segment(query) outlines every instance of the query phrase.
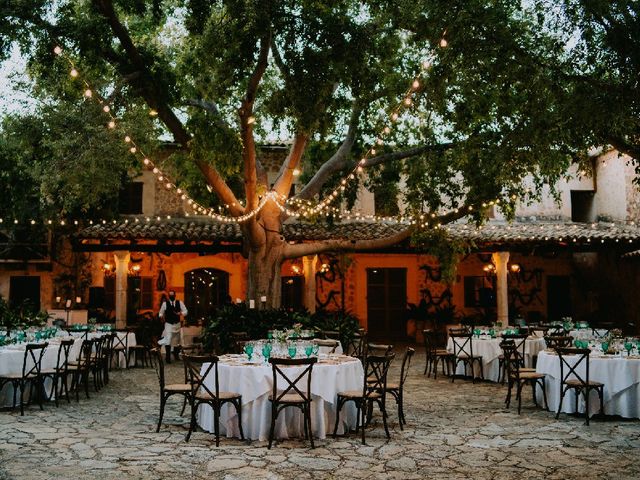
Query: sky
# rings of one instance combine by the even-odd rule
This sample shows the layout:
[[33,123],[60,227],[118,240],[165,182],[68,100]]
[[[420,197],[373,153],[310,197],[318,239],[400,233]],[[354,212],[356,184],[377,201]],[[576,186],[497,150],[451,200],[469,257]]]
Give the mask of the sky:
[[33,101],[28,96],[14,89],[16,81],[28,79],[25,73],[26,64],[25,60],[20,54],[18,48],[14,47],[8,60],[0,64],[0,117],[13,112],[27,111],[29,103]]

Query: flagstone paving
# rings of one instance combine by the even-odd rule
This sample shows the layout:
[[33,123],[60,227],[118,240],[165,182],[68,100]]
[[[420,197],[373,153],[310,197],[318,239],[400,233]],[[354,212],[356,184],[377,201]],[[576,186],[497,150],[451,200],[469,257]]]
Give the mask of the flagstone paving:
[[[109,479],[135,478],[144,479],[180,478],[185,479],[347,479],[351,478],[388,479],[456,478],[493,479],[640,478],[640,422],[620,419],[593,420],[588,428],[582,418],[562,416],[557,422],[552,414],[533,407],[527,391],[522,414],[504,408],[505,387],[497,384],[428,379],[422,375],[423,353],[418,352],[408,379],[406,399],[407,426],[402,432],[397,424],[395,411],[391,408],[392,438],[387,442],[380,424],[375,422],[367,433],[367,445],[363,446],[355,435],[318,441],[313,451],[304,441],[290,440],[279,442],[269,451],[265,443],[223,439],[219,448],[214,447],[212,434],[196,432],[188,444],[183,440],[187,427],[186,417],[179,417],[181,403],[176,399],[170,403],[161,432],[154,433],[158,410],[157,378],[153,369],[135,369],[113,372],[108,387],[77,404],[46,405],[43,413],[36,407],[30,406],[23,418],[17,412],[0,411],[0,479],[48,479],[52,478]],[[181,365],[171,364],[167,374],[177,380],[182,374]],[[390,375],[397,377],[399,361]]]

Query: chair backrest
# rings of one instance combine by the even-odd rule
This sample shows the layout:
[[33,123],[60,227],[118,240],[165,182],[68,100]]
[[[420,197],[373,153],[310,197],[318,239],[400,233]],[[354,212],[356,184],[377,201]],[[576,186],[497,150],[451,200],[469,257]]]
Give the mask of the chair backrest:
[[549,336],[545,336],[544,338],[547,348],[555,349],[562,348],[566,348],[570,347],[573,343],[573,337],[569,336],[556,336],[553,335]]
[[381,397],[381,401],[385,403],[387,384],[387,377],[389,368],[391,363],[395,357],[395,353],[391,353],[387,355],[368,355],[365,360],[363,394],[363,398],[368,398],[372,392],[378,392],[382,393]]
[[377,344],[369,343],[367,346],[367,356],[373,355],[374,356],[385,356],[391,354],[393,350],[393,345],[389,344]]
[[93,352],[93,348],[96,340],[83,339],[82,342],[80,351],[77,360],[77,364],[79,369],[84,369],[88,367],[91,361],[91,356]]
[[230,347],[232,352],[238,354],[242,353],[242,350],[245,342],[249,340],[248,332],[242,331],[235,331],[229,333],[231,343]]
[[464,334],[471,333],[471,331],[470,327],[464,326],[461,327],[449,329],[449,333],[450,337],[451,335]]
[[454,354],[455,357],[466,356],[473,358],[473,350],[472,333],[450,333],[450,338],[452,339]]
[[[270,358],[269,362],[272,366],[273,383],[272,390],[272,397],[275,402],[280,401],[286,394],[297,394],[306,402],[311,402],[311,382],[313,367],[317,360],[316,356],[307,358],[294,359],[280,358]],[[287,370],[280,367],[291,367],[294,366],[306,366],[301,373],[296,376],[295,379],[287,374]],[[278,386],[278,381],[279,377],[283,380],[284,388]],[[299,388],[299,383],[306,383],[306,388]]]
[[[577,380],[584,385],[588,384],[589,380],[589,358],[591,351],[590,349],[566,348],[558,348],[556,351],[558,355],[560,363],[560,370],[561,384],[563,384],[573,376]],[[584,377],[577,372],[578,368],[584,361],[585,365],[585,373]],[[576,362],[570,362],[567,357],[573,358],[577,357]]]
[[339,345],[339,341],[330,339],[325,340],[321,339],[314,339],[314,343],[320,347],[326,347],[330,349],[330,354],[334,354],[336,350]]
[[606,337],[610,334],[610,329],[608,328],[594,328],[596,327],[592,328],[592,333],[595,338],[602,339]]
[[366,337],[366,333],[365,332],[361,333],[356,333],[346,346],[345,354],[355,357],[359,358],[363,357],[365,353]]
[[48,345],[48,343],[47,342],[40,344],[26,344],[22,369],[22,377],[33,376],[40,376],[41,370],[41,363],[44,352]]
[[128,342],[130,330],[126,329],[115,330],[115,335],[113,339],[113,344],[112,348],[116,349],[119,348],[123,348],[128,351]]
[[566,336],[568,332],[567,331],[564,327],[565,326],[557,325],[553,325],[548,328],[547,333],[548,336]]
[[70,351],[76,341],[72,339],[67,339],[60,342],[60,347],[57,354],[56,367],[56,371],[63,371],[67,369]]
[[415,349],[411,348],[412,347],[407,347],[404,354],[401,367],[400,378],[400,388],[402,389],[408,374],[412,358],[415,353]]
[[329,330],[324,330],[320,332],[323,338],[323,339],[327,339],[340,340],[341,336],[339,331]]
[[[217,398],[219,395],[219,385],[218,364],[219,360],[216,355],[181,355],[188,374],[188,382],[191,385],[192,395],[196,395],[201,388],[209,396]],[[206,377],[213,371],[215,375],[214,380],[214,391],[205,384]],[[208,365],[202,374],[202,368],[206,364]]]
[[431,329],[424,329],[423,334],[425,349],[427,355],[433,355],[438,348],[444,348],[446,342],[444,342],[443,335]]
[[532,335],[539,337],[544,337],[546,336],[548,331],[548,327],[537,325],[530,325],[529,328],[529,333]]
[[155,358],[154,366],[157,374],[161,391],[164,390],[165,382],[165,377],[164,362],[162,353],[160,347],[156,347],[151,350],[152,354]]
[[499,344],[503,352],[504,360],[504,366],[507,377],[511,379],[514,378],[519,379],[521,363],[519,357],[517,345],[513,339],[503,339],[504,340]]
[[521,367],[524,367],[525,363],[525,359],[526,341],[529,335],[525,334],[506,334],[502,336],[504,340],[512,340],[516,348],[515,354],[516,354]]

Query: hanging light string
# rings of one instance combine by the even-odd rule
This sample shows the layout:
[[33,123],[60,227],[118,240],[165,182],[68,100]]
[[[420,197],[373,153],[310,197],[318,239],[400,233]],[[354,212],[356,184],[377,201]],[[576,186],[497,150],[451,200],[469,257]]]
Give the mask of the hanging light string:
[[314,205],[311,201],[294,197],[290,198],[285,198],[285,204],[289,207],[295,208],[302,213],[294,216],[313,216],[327,209],[346,188],[348,183],[354,180],[360,174],[362,174],[367,165],[367,161],[377,154],[377,148],[383,146],[385,142],[385,138],[391,134],[393,124],[397,122],[402,114],[410,109],[414,104],[414,96],[420,88],[421,84],[421,80],[431,68],[433,55],[429,55],[421,64],[421,68],[418,73],[413,79],[410,86],[404,93],[401,101],[391,109],[387,122],[377,134],[373,144],[367,149],[358,162],[347,175],[340,180],[339,185],[332,190],[326,197]]
[[[204,215],[224,223],[244,223],[259,213],[267,201],[272,198],[271,192],[264,196],[256,208],[240,216],[228,216],[219,214],[212,208],[204,207],[189,195],[187,191],[180,187],[164,172],[159,168],[158,163],[153,161],[134,140],[126,131],[123,140],[130,153],[140,159],[144,167],[155,175],[157,179],[167,190],[171,191],[191,208],[194,214]],[[85,78],[81,77],[78,68],[70,57],[66,55],[61,47],[55,46],[54,53],[67,61],[70,67],[70,76],[81,81],[84,88],[84,98],[96,101],[101,107],[104,114],[108,116],[107,129],[116,131],[120,124],[111,107],[105,99],[101,97]],[[154,116],[158,113],[151,109],[150,115]]]

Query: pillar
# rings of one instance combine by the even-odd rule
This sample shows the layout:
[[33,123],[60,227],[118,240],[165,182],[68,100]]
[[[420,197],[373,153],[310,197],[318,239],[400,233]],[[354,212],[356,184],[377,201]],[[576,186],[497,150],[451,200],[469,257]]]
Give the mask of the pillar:
[[508,301],[508,270],[509,252],[496,252],[492,254],[492,259],[496,267],[496,291],[497,313],[497,321],[503,326],[507,326],[509,322]]
[[115,304],[116,328],[125,328],[127,319],[127,287],[128,269],[130,258],[130,251],[114,251],[115,267]]
[[303,263],[304,283],[304,305],[310,313],[314,313],[316,310],[316,267],[318,259],[317,255],[312,256],[306,256],[302,258]]

